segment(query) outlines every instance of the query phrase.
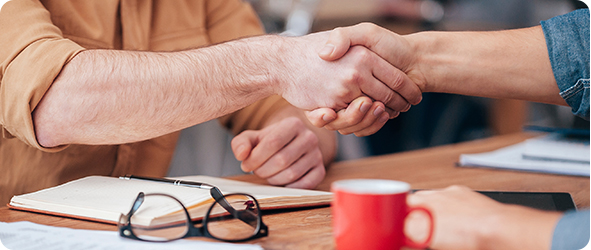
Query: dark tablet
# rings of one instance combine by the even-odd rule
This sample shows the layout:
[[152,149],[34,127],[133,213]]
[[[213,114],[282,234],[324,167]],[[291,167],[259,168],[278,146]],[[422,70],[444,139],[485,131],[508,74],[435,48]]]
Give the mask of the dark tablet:
[[485,191],[478,191],[481,193],[497,201],[504,203],[521,205],[543,210],[554,211],[564,211],[576,208],[570,193],[537,192],[507,192]]

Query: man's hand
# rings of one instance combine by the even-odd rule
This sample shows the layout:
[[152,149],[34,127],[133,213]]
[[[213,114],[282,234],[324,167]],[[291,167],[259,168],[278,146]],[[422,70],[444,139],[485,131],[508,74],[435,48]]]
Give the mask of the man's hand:
[[283,185],[294,188],[306,188],[310,189],[316,187],[323,179],[325,175],[325,168],[323,162],[323,157],[319,145],[319,140],[316,134],[306,127],[302,120],[296,117],[288,117],[270,125],[261,130],[255,131],[251,130],[245,131],[235,137],[232,141],[232,149],[237,159],[242,162],[241,169],[246,172],[252,171],[258,176],[265,179],[272,185]]
[[283,66],[278,77],[279,87],[275,92],[281,95],[296,107],[306,110],[310,110],[318,108],[329,108],[337,111],[347,107],[356,97],[367,96],[377,101],[384,103],[386,107],[394,111],[401,111],[406,110],[412,105],[419,103],[421,98],[421,91],[405,74],[374,53],[362,46],[355,46],[348,49],[348,53],[338,60],[334,61],[325,61],[317,56],[328,37],[328,33],[324,32],[296,38],[286,38],[281,46],[289,57],[281,60],[279,67]]
[[[515,205],[508,205],[497,202],[464,186],[452,186],[442,190],[432,190],[416,192],[408,197],[408,203],[412,206],[422,206],[427,208],[432,212],[434,220],[434,231],[433,238],[430,248],[437,249],[452,249],[456,250],[469,249],[500,249],[504,250],[517,249],[549,249],[554,226],[562,214],[555,212],[547,212]],[[414,239],[424,237],[428,223],[421,213],[412,214],[407,220],[405,233]]]

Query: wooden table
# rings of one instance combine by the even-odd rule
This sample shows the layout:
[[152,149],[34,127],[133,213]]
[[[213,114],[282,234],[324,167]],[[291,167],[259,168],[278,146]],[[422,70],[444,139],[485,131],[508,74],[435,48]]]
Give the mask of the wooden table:
[[[426,189],[443,188],[453,184],[461,184],[477,190],[558,192],[567,192],[571,194],[578,208],[589,208],[590,184],[589,178],[488,169],[455,167],[461,153],[473,153],[489,151],[525,140],[534,134],[519,133],[481,140],[389,155],[336,163],[331,166],[325,180],[318,186],[319,190],[329,190],[332,181],[351,178],[375,178],[401,180],[410,183],[413,189]],[[270,229],[269,237],[248,242],[259,244],[266,249],[334,249],[331,229],[331,215],[329,206],[320,208],[277,212],[265,215],[264,220]],[[104,224],[12,210],[5,207],[0,209],[0,222],[28,221],[48,225],[83,229],[116,230],[116,226]],[[265,182],[252,175],[230,177],[234,179],[259,183]]]

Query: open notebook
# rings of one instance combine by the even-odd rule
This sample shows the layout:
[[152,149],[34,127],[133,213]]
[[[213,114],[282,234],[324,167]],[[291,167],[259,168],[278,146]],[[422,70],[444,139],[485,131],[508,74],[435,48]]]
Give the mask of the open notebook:
[[[120,179],[115,177],[89,176],[54,187],[27,194],[14,196],[8,205],[12,209],[24,210],[103,222],[112,224],[116,224],[121,214],[127,213],[139,192],[150,193],[162,193],[171,195],[179,199],[187,208],[194,219],[204,216],[212,199],[209,190],[189,187],[177,186],[167,183],[161,183],[150,181],[132,179],[128,180]],[[332,198],[332,193],[328,192],[259,185],[213,177],[203,176],[188,176],[175,179],[208,183],[218,187],[224,194],[235,193],[246,193],[254,196],[259,202],[262,210],[329,205]],[[163,215],[178,212],[163,206],[160,211],[155,211],[151,218],[146,218],[146,224],[158,219]]]

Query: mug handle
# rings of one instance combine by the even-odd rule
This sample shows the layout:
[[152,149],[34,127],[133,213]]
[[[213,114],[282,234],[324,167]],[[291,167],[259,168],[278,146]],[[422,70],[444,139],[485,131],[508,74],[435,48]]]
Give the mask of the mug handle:
[[424,242],[418,243],[413,241],[405,235],[405,245],[412,248],[424,249],[428,247],[431,241],[432,235],[433,235],[434,223],[433,217],[430,211],[427,209],[423,207],[409,207],[409,208],[406,215],[407,215],[414,211],[419,210],[423,211],[424,213],[428,215],[430,221],[430,225],[429,234]]

